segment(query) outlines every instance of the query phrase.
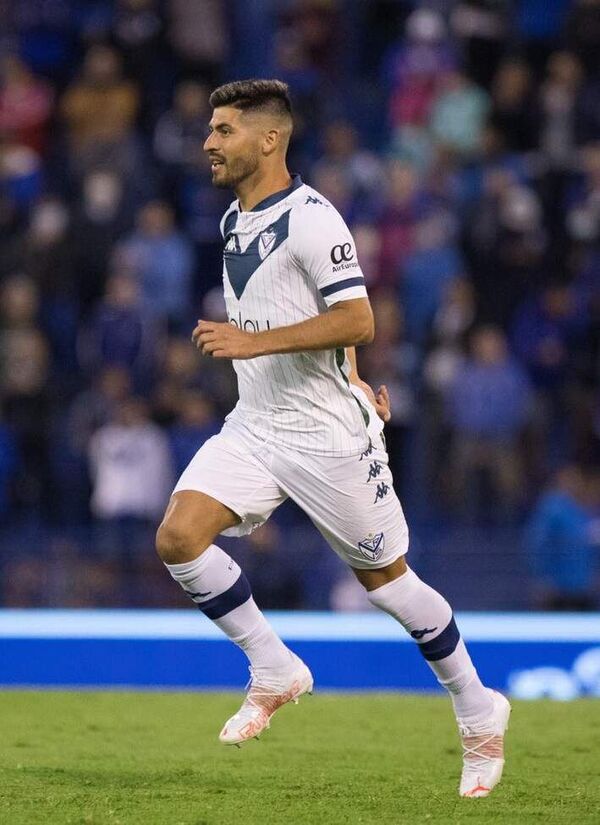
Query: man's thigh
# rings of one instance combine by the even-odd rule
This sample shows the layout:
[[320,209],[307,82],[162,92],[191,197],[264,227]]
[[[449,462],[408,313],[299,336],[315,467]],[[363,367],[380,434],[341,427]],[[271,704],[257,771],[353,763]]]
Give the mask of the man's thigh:
[[284,449],[273,455],[271,467],[274,476],[286,492],[311,519],[331,546],[351,567],[359,569],[378,569],[389,565],[408,550],[408,529],[400,503],[393,488],[393,480],[388,464],[388,457],[383,445],[376,444],[361,455],[343,458],[306,455]]
[[205,442],[195,455],[180,477],[173,492],[194,491],[207,495],[224,505],[240,518],[240,523],[223,531],[224,535],[240,536],[248,533],[265,522],[273,512],[287,497],[264,464],[256,458],[252,446],[244,443],[243,438],[233,438],[222,431]]

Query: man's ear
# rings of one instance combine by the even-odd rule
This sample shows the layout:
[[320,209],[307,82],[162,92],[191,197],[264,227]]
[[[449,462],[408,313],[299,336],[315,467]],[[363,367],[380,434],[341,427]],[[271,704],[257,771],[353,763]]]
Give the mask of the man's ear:
[[279,129],[271,129],[264,133],[263,139],[262,150],[264,155],[270,155],[280,146],[281,136]]

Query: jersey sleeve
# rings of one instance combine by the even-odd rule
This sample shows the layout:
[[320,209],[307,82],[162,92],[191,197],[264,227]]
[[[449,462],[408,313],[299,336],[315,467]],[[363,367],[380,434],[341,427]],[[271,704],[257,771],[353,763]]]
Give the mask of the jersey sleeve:
[[290,226],[290,244],[292,256],[316,285],[327,306],[346,300],[367,297],[363,273],[358,262],[354,240],[343,219],[333,206],[319,203],[315,205],[310,204],[293,210]]

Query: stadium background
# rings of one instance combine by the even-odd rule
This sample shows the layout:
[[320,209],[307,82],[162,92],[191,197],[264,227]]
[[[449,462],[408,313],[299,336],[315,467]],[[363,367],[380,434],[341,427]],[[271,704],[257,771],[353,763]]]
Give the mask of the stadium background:
[[[376,316],[376,343],[358,354],[361,373],[371,384],[387,383],[392,397],[392,422],[386,427],[392,467],[412,531],[411,563],[461,611],[596,610],[600,607],[600,392],[600,4],[594,0],[472,0],[417,2],[397,0],[55,0],[0,3],[0,413],[0,604],[5,608],[190,608],[153,553],[153,534],[175,477],[236,401],[232,367],[197,356],[188,339],[197,317],[222,318],[219,219],[231,195],[213,189],[201,149],[209,116],[207,94],[219,82],[251,76],[277,76],[290,84],[297,119],[289,166],[336,204],[355,235]],[[362,591],[298,510],[285,504],[268,525],[244,540],[222,541],[245,569],[259,604],[268,610],[368,610]],[[596,638],[586,624],[576,624],[577,654]],[[2,630],[10,637],[19,621],[6,614]]]

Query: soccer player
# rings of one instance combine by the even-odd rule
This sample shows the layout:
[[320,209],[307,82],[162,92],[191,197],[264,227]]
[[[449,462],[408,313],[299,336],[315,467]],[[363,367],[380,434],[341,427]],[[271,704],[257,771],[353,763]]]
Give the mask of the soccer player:
[[223,283],[229,322],[199,321],[191,337],[204,356],[231,359],[238,378],[239,400],[220,432],[203,445],[180,477],[157,535],[157,551],[171,574],[203,612],[246,654],[250,662],[251,684],[240,710],[226,722],[219,739],[226,744],[238,744],[261,734],[278,708],[312,690],[314,680],[308,667],[278,637],[252,598],[249,584],[236,562],[214,543],[218,534],[244,535],[263,523],[288,496],[297,502],[367,590],[369,601],[396,619],[410,634],[437,678],[450,694],[465,752],[459,794],[472,797],[486,796],[500,779],[503,768],[503,738],[511,708],[504,696],[483,686],[461,638],[448,603],[407,566],[408,530],[393,484],[381,430],[390,408],[384,386],[375,394],[357,376],[354,347],[374,340],[373,318],[352,236],[340,215],[325,198],[286,170],[286,153],[293,125],[287,86],[275,79],[232,82],[216,89],[209,98],[213,112],[205,145],[215,186],[232,188],[236,196],[220,224],[224,241]]

